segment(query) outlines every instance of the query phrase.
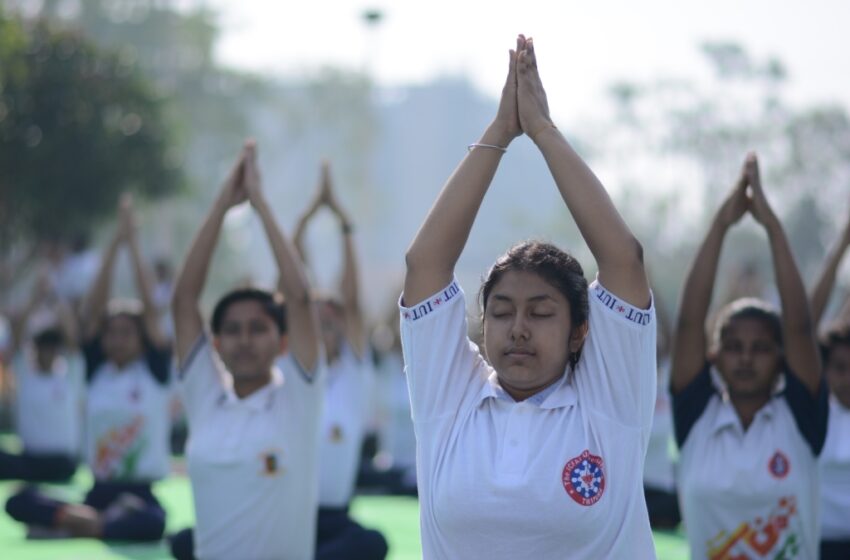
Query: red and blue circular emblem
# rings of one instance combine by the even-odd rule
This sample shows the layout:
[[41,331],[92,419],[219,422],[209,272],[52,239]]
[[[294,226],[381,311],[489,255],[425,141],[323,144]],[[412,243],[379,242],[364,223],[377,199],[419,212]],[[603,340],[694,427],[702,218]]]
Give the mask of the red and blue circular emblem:
[[776,478],[782,479],[786,477],[790,471],[790,462],[787,456],[781,451],[777,450],[771,458],[768,465],[770,473]]
[[563,469],[562,482],[567,493],[577,504],[584,506],[590,506],[599,501],[605,491],[605,484],[604,463],[601,457],[590,454],[589,450],[584,450],[580,455],[568,461]]

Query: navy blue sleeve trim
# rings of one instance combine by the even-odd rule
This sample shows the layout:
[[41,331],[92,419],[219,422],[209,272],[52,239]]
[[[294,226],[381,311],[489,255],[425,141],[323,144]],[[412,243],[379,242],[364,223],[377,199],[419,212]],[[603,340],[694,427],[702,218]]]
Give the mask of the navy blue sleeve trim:
[[206,335],[204,333],[200,333],[193,344],[188,354],[182,364],[178,364],[178,368],[177,372],[178,378],[182,380],[196,357],[207,341]]
[[89,383],[92,381],[96,371],[105,361],[105,357],[103,353],[100,341],[100,335],[93,338],[82,343],[82,352],[84,357],[86,369],[86,382]]
[[674,430],[677,444],[679,448],[683,446],[691,430],[704,412],[710,399],[716,392],[711,380],[710,366],[707,362],[703,369],[689,385],[682,390],[672,395]]
[[788,372],[785,376],[785,388],[783,395],[790,408],[796,424],[799,431],[808,444],[815,456],[819,456],[826,439],[829,409],[828,392],[825,381],[821,379],[817,396],[813,395],[793,373]]
[[292,356],[292,361],[295,365],[298,372],[305,382],[309,384],[313,384],[317,375],[319,370],[319,366],[317,365],[313,374],[309,374],[304,366],[300,362],[294,354]]
[[145,356],[145,361],[156,381],[162,385],[168,384],[170,375],[171,367],[172,352],[170,347],[162,348],[157,348],[152,346],[147,349]]

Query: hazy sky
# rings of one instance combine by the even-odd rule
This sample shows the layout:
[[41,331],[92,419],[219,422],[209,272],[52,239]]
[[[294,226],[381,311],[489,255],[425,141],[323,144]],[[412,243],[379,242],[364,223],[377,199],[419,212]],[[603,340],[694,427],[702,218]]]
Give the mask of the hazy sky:
[[[486,93],[497,96],[506,72],[507,51],[519,31],[535,37],[542,76],[555,112],[570,118],[597,110],[606,85],[620,78],[641,80],[665,75],[703,79],[708,73],[697,46],[705,40],[731,40],[741,43],[757,60],[775,56],[785,63],[790,75],[789,95],[796,102],[839,101],[850,108],[850,2],[843,0],[720,0],[698,2],[681,0],[559,1],[430,0],[418,2],[407,0],[313,0],[274,2],[267,0],[208,0],[220,13],[224,33],[219,45],[219,59],[235,66],[284,75],[297,74],[326,64],[356,69],[368,68],[382,86],[423,82],[440,75],[465,75]],[[370,30],[361,15],[366,8],[380,9],[384,15],[382,22]]]

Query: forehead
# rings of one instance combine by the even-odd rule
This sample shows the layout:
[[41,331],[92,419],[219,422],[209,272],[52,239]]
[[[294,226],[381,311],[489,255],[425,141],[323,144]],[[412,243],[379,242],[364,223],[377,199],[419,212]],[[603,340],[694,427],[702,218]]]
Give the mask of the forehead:
[[774,337],[772,330],[765,320],[753,317],[741,317],[731,319],[721,332],[721,340],[742,339],[761,339],[765,338],[773,341]]
[[568,304],[566,298],[559,290],[540,275],[534,272],[526,271],[512,270],[504,273],[499,280],[495,283],[489,296],[490,302],[495,303],[499,301],[508,301],[516,303],[530,301],[547,301],[562,304]]
[[841,343],[835,343],[828,349],[828,362],[839,361],[846,362],[850,361],[850,343],[839,342]]
[[225,310],[222,317],[222,323],[251,321],[262,320],[272,322],[274,321],[268,314],[261,303],[255,300],[250,300],[246,299],[237,301],[230,304]]
[[131,317],[124,313],[118,314],[107,317],[106,323],[107,331],[117,329],[125,330],[128,329],[137,329],[137,322]]

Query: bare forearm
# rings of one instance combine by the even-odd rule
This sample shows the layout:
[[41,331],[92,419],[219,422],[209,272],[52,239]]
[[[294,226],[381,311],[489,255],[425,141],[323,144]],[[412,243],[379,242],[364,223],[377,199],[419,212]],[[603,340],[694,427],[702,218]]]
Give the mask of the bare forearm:
[[630,303],[641,306],[649,305],[649,289],[644,267],[642,248],[625,223],[602,184],[555,127],[545,128],[533,138],[545,158],[560,193],[598,265],[600,280],[615,293]]
[[87,296],[83,309],[82,317],[83,337],[88,340],[97,334],[97,329],[111,295],[111,289],[112,271],[115,259],[122,240],[117,233],[112,239],[105,253],[97,276]]
[[[448,180],[408,250],[407,257],[408,268],[435,268],[451,273],[466,243],[477,213],[494,176],[502,155],[502,151],[491,148],[474,148],[462,161]],[[491,126],[485,132],[479,143],[491,145],[505,146],[508,140]]]
[[301,261],[308,264],[308,257],[304,243],[304,239],[306,232],[307,226],[320,207],[319,201],[314,201],[305,213],[299,218],[293,238],[293,244]]
[[158,312],[153,299],[153,287],[151,283],[151,278],[143,259],[136,236],[132,235],[128,241],[135,280],[138,295],[143,305],[143,316],[147,333],[154,345],[160,347],[166,344],[165,338],[161,331],[159,324]]
[[785,233],[778,219],[774,218],[765,227],[768,234],[773,260],[775,275],[782,308],[782,318],[786,332],[792,330],[811,333],[813,324],[803,282],[795,262]]
[[846,239],[842,238],[831,250],[827,258],[822,271],[814,288],[810,299],[812,319],[813,325],[818,325],[821,321],[833,290],[838,269],[847,247]]
[[717,215],[711,225],[710,229],[698,251],[686,278],[681,298],[677,330],[685,327],[698,329],[702,334],[713,293],[722,246],[729,226]]
[[228,207],[220,197],[215,203],[193,241],[188,251],[182,268],[176,279],[173,300],[173,305],[175,312],[175,320],[178,320],[178,307],[189,306],[196,308],[205,284],[213,254]]
[[303,273],[303,268],[296,256],[295,248],[286,240],[275,219],[271,210],[266,201],[262,200],[254,205],[270,244],[279,272],[279,284],[285,298],[292,302],[303,302],[309,300],[309,289],[307,280]]

